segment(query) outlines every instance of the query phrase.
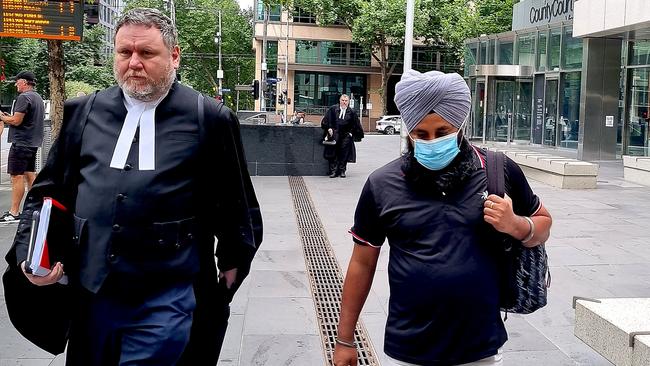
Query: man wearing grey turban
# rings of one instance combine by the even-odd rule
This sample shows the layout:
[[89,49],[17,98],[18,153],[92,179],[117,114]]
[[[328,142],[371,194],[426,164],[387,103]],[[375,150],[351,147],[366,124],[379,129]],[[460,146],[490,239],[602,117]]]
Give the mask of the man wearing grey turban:
[[461,128],[470,111],[471,99],[467,85],[461,76],[434,71],[423,73],[411,70],[406,72],[396,86],[395,101],[401,113],[409,135],[409,149],[403,156],[378,169],[369,176],[358,202],[351,232],[355,245],[344,284],[334,366],[356,365],[356,352],[353,335],[358,317],[370,289],[381,247],[386,239],[391,247],[388,271],[390,287],[389,310],[385,333],[384,350],[392,366],[502,365],[502,347],[508,337],[500,316],[498,259],[504,248],[493,239],[495,230],[509,235],[529,247],[544,243],[550,235],[551,216],[531,189],[520,168],[507,157],[504,166],[506,196],[488,194],[485,167],[485,150],[473,146],[463,137]]

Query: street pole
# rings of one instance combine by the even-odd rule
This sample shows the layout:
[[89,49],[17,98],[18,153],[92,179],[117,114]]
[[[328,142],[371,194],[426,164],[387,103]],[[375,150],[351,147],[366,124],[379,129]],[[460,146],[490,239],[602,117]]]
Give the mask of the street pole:
[[[403,68],[405,73],[412,68],[412,48],[413,38],[414,16],[414,0],[407,0],[405,37],[404,48],[404,63]],[[400,144],[400,155],[407,151],[408,141],[408,132],[405,124],[402,120],[400,130],[400,135],[401,139]]]
[[[237,90],[236,101],[236,112],[240,111],[239,110],[239,104],[240,92],[241,91]],[[237,85],[241,84],[240,83],[240,65],[237,65]]]
[[220,95],[223,101],[222,82],[223,78],[222,59],[221,49],[222,39],[221,15],[221,10],[218,10],[218,41],[219,39],[218,46],[218,70],[217,74],[218,80],[218,95]]
[[261,4],[264,8],[264,16],[263,37],[262,54],[261,75],[259,96],[260,100],[260,112],[266,112],[265,99],[266,80],[267,68],[266,56],[267,46],[267,32],[269,17],[269,8],[266,4],[262,3]]
[[289,21],[290,11],[289,6],[287,6],[286,13],[286,31],[285,40],[286,44],[285,59],[285,70],[284,74],[285,80],[285,89],[287,92],[285,96],[284,113],[284,122],[287,123],[288,103],[288,89],[289,85],[288,70],[289,46]]
[[407,0],[406,19],[405,39],[404,48],[404,72],[412,68],[412,50],[413,38],[414,16],[414,0]]
[[170,13],[170,17],[174,26],[176,25],[175,18],[175,7],[174,0],[169,0]]

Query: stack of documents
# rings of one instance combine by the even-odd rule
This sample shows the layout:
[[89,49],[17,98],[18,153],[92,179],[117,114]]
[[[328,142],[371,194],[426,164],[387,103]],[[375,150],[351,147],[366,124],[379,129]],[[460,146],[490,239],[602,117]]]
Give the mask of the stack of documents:
[[[25,266],[25,272],[38,276],[47,276],[51,271],[52,264],[50,258],[50,252],[47,239],[49,227],[53,210],[57,210],[64,213],[68,211],[64,206],[52,198],[46,197],[44,199],[41,211],[35,211],[33,212],[29,251]],[[67,283],[67,277],[65,276],[58,282],[63,283]]]

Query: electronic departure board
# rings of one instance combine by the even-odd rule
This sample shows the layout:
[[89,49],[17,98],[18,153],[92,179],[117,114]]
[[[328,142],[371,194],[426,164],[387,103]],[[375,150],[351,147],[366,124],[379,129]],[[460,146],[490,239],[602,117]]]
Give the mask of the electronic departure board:
[[37,38],[63,40],[81,40],[83,28],[83,0],[55,1],[15,0],[0,0],[0,37]]

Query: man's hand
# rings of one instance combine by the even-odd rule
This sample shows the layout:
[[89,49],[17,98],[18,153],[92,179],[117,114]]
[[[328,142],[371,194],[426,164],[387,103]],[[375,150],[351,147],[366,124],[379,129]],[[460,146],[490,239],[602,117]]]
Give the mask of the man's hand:
[[357,366],[357,351],[355,348],[343,346],[337,343],[335,346],[333,358],[334,366]]
[[30,282],[35,285],[40,286],[50,285],[56,283],[63,277],[64,273],[63,264],[59,262],[56,263],[49,274],[45,276],[38,276],[26,273],[25,270],[25,262],[21,262],[21,267],[25,275]]
[[236,268],[222,272],[220,272],[219,277],[220,281],[225,278],[227,288],[230,289],[234,283],[237,277],[237,268]]
[[484,204],[484,220],[493,226],[497,231],[508,234],[512,234],[513,229],[517,227],[518,222],[521,218],[514,214],[512,203],[512,199],[506,194],[504,198],[502,198],[496,195],[489,195]]

